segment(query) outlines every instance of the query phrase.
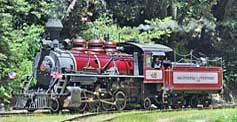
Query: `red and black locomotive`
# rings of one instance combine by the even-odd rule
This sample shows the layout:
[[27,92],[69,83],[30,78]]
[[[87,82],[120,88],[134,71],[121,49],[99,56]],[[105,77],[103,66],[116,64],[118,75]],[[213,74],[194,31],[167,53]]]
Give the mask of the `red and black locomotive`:
[[[68,109],[72,111],[76,111],[83,112],[88,110],[92,111],[103,110],[123,110],[131,104],[139,104],[146,109],[150,109],[153,104],[159,108],[164,108],[170,106],[175,108],[187,106],[195,107],[198,105],[208,106],[211,102],[210,94],[219,93],[222,89],[222,67],[217,67],[203,66],[193,62],[184,63],[168,61],[167,53],[173,53],[172,49],[164,45],[156,44],[139,44],[134,41],[129,41],[117,44],[109,39],[107,35],[105,40],[95,39],[87,41],[81,38],[72,39],[72,48],[68,50],[63,49],[59,39],[59,33],[63,27],[60,21],[55,19],[51,19],[45,24],[51,37],[47,40],[43,38],[42,43],[42,48],[36,55],[33,66],[33,76],[27,77],[24,83],[24,90],[20,93],[14,94],[15,102],[14,109],[25,109],[32,111],[39,109],[51,109],[54,113],[64,109]],[[34,78],[38,81],[34,87],[30,85]]]

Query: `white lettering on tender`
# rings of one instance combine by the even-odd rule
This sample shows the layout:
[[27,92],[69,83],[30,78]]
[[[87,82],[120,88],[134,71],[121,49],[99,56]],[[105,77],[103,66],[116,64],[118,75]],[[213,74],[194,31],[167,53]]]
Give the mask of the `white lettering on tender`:
[[200,84],[214,84],[218,83],[218,73],[216,72],[173,72],[173,83],[178,84],[182,83],[185,84],[195,83]]

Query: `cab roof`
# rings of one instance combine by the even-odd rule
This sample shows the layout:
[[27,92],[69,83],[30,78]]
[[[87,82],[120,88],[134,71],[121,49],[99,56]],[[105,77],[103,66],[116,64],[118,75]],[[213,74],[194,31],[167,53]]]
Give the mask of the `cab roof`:
[[144,52],[150,51],[153,52],[170,52],[174,50],[169,47],[161,44],[141,44],[133,42],[126,42],[126,44],[134,46],[138,48]]

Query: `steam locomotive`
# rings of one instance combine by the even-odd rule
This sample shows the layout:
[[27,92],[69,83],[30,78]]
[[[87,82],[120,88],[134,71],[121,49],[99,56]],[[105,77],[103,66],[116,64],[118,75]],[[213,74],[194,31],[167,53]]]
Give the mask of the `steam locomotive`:
[[[53,112],[57,112],[63,109],[67,109],[74,112],[94,111],[103,110],[107,111],[112,110],[124,110],[132,104],[137,104],[146,109],[151,109],[153,104],[160,109],[170,107],[177,108],[190,106],[195,107],[199,105],[207,106],[211,104],[211,99],[210,95],[214,93],[219,93],[222,89],[222,67],[206,66],[193,62],[184,63],[178,62],[171,62],[164,58],[168,58],[167,54],[173,52],[172,48],[159,44],[140,44],[133,41],[129,41],[117,44],[109,39],[107,35],[105,40],[96,39],[88,41],[81,38],[73,39],[72,44],[73,47],[69,50],[63,49],[61,41],[59,41],[59,34],[63,26],[59,19],[50,19],[46,24],[46,28],[49,33],[50,39],[42,39],[42,47],[35,57],[33,67],[33,75],[25,77],[23,90],[14,94],[14,109],[25,109],[31,112],[40,109],[49,109]],[[160,67],[153,67],[156,56],[160,58]],[[30,85],[35,78],[37,82],[35,86]]]

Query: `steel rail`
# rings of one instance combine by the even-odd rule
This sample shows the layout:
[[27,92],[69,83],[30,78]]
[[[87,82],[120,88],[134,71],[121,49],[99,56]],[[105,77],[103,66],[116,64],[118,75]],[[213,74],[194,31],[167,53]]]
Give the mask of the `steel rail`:
[[[60,122],[66,122],[73,121],[77,120],[78,121],[82,119],[84,119],[95,116],[109,114],[121,113],[126,112],[130,112],[136,110],[138,111],[133,114],[144,114],[144,112],[148,113],[159,112],[170,112],[179,111],[196,110],[194,109],[199,110],[216,109],[236,108],[237,108],[237,104],[219,104],[214,106],[205,108],[200,107],[198,108],[189,108],[171,109],[161,109],[163,110],[157,109],[146,110],[144,109],[135,109],[119,111],[107,111],[97,112],[81,114],[80,115],[69,119],[63,120]],[[24,110],[14,111],[0,112],[0,117],[4,116],[21,115],[32,115],[41,113],[44,114],[52,114],[51,112],[47,110],[38,111],[31,113],[33,112],[28,112]],[[108,121],[114,119],[114,117],[100,121],[103,122]],[[64,111],[61,113],[66,114],[71,113],[68,111]]]
[[[188,108],[172,109],[164,109],[160,110],[159,108],[159,110],[155,109],[149,110],[141,109],[137,109],[139,111],[136,112],[132,114],[144,114],[144,112],[148,113],[161,112],[169,112],[180,111],[195,110],[195,109],[198,110],[216,109],[218,109],[233,108],[237,108],[237,104],[220,104],[222,105],[217,105],[212,107],[204,108]],[[136,110],[136,109],[132,109],[132,110],[114,111],[108,111],[92,113],[84,114],[83,116],[83,114],[76,117],[75,117],[61,121],[61,122],[65,122],[78,121],[92,117],[100,115],[111,114],[127,112],[130,112]],[[116,118],[117,117],[110,117],[112,118],[108,118],[100,121],[101,122],[107,122],[112,120]]]

